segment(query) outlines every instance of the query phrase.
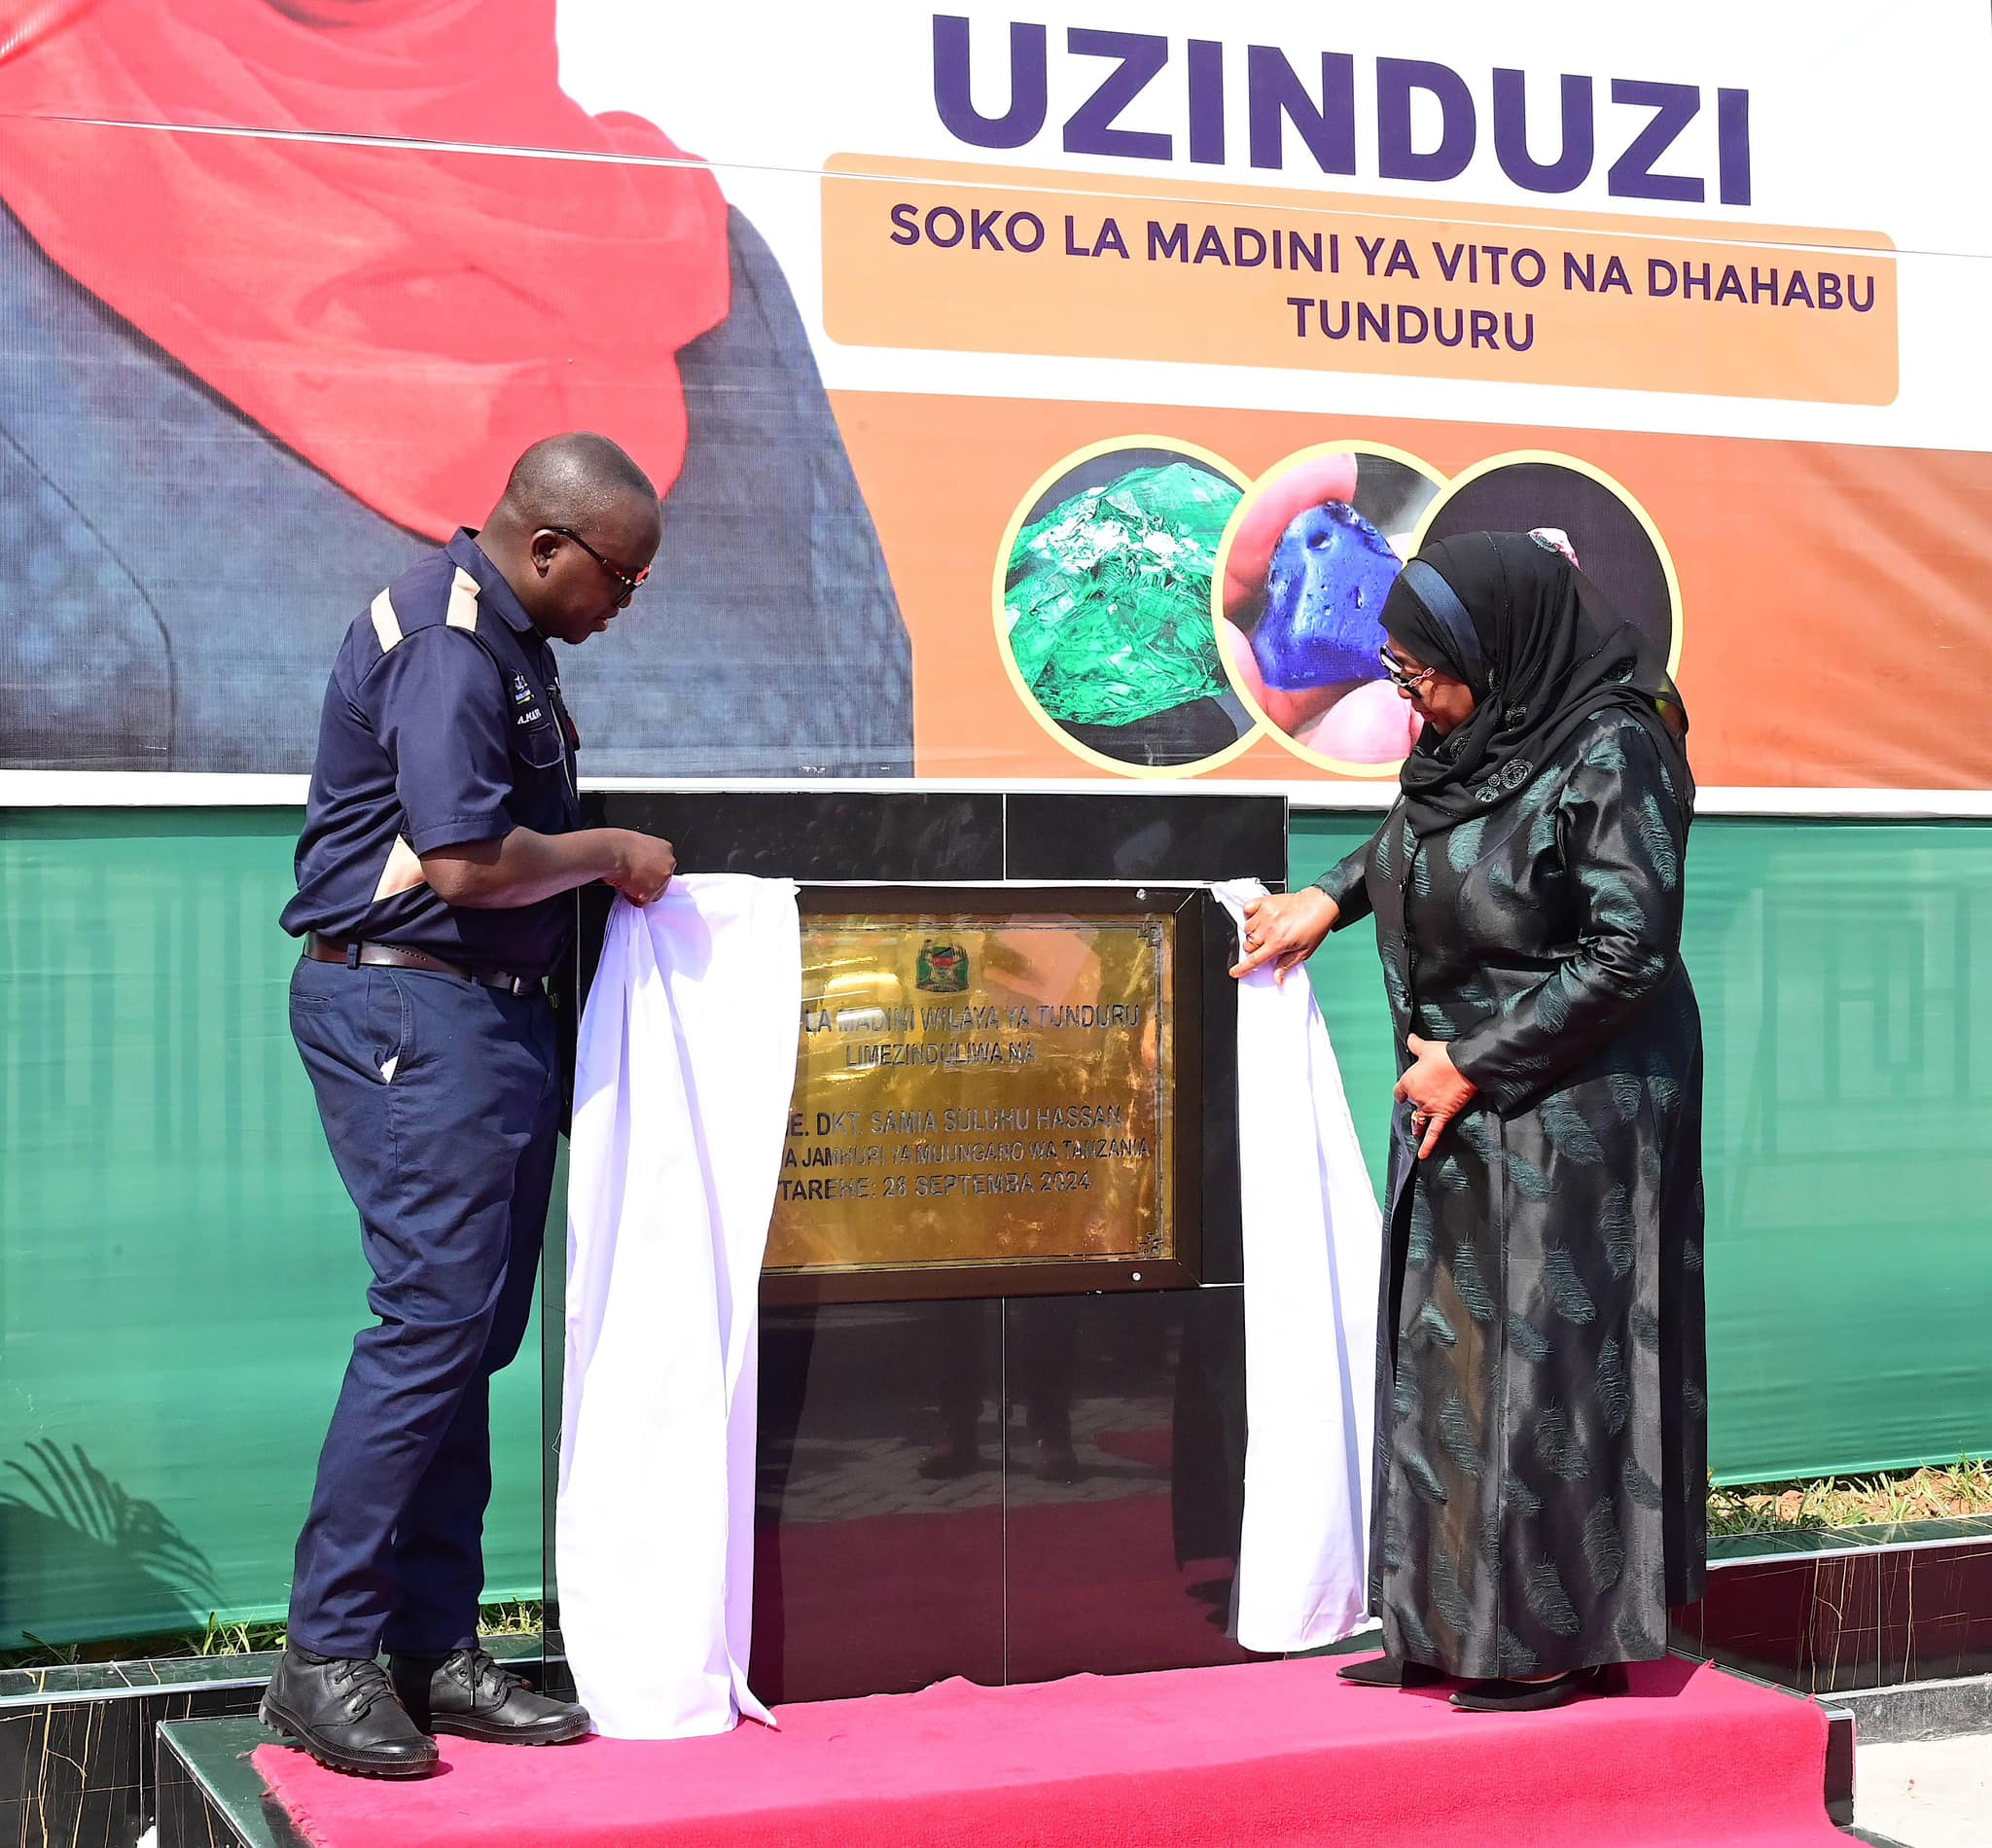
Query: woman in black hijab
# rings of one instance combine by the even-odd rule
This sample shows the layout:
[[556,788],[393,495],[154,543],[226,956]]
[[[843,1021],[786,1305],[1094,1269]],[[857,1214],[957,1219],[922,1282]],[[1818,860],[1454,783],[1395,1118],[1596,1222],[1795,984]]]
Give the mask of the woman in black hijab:
[[1405,568],[1382,611],[1390,675],[1426,722],[1395,804],[1373,839],[1309,888],[1252,907],[1239,970],[1298,963],[1334,928],[1373,910],[1401,1063],[1385,1217],[1390,1244],[1380,1328],[1370,1595],[1387,1654],[1341,1671],[1350,1680],[1394,1686],[1459,1677],[1456,1706],[1499,1710],[1559,1705],[1619,1663],[1664,1655],[1667,1607],[1699,1597],[1705,1551],[1706,1420],[1700,1154],[1701,1037],[1696,1000],[1679,957],[1683,864],[1693,800],[1683,705],[1656,654],[1547,536],[1471,533],[1430,546]]

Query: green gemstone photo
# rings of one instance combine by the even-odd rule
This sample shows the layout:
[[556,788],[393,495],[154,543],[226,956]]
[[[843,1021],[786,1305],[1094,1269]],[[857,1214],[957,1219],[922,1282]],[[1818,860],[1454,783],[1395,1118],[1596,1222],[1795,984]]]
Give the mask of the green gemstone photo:
[[1236,483],[1201,459],[1164,448],[1105,447],[1059,474],[1026,510],[1007,560],[1002,622],[1019,683],[1046,721],[1082,749],[1139,769],[1193,765],[1232,749],[1254,727],[1223,670],[1212,616],[1212,581],[1221,537],[1242,492]]

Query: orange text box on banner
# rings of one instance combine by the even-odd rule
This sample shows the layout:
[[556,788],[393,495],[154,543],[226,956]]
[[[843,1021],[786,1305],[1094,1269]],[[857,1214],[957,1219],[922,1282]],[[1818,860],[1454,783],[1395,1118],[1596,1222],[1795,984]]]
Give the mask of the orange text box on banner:
[[1199,185],[1192,200],[1180,184],[845,156],[829,162],[823,193],[825,329],[849,345],[1227,364],[1874,405],[1892,403],[1898,389],[1897,286],[1892,245],[1874,233],[1642,219]]
[[[1703,786],[1992,790],[1992,725],[1946,723],[1946,715],[1992,712],[1992,655],[1982,586],[1992,579],[1992,454],[1658,433],[1372,418],[1332,431],[1402,449],[1454,480],[1490,455],[1547,448],[1581,458],[1623,485],[1654,519],[1678,571],[1685,630],[1679,675],[1692,719],[1690,752]],[[913,647],[917,767],[922,775],[970,778],[1112,776],[1058,746],[1008,683],[988,607],[988,579],[1015,507],[1049,462],[1112,432],[1209,450],[1249,479],[1322,439],[1323,419],[1311,412],[838,391],[832,401],[879,533]],[[1263,737],[1208,778],[1338,781]]]

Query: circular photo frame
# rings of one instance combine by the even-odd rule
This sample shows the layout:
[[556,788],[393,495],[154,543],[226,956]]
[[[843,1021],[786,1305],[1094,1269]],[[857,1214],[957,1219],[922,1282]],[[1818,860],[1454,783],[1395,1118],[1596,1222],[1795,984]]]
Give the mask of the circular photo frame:
[[1290,753],[1345,778],[1394,777],[1415,739],[1418,722],[1384,675],[1379,616],[1384,597],[1413,547],[1410,539],[1446,487],[1446,477],[1421,458],[1391,445],[1356,438],[1311,445],[1278,461],[1249,485],[1225,531],[1213,586],[1212,613],[1227,672],[1242,704]]
[[1566,540],[1571,554],[1620,616],[1664,650],[1669,675],[1677,673],[1683,646],[1683,606],[1677,570],[1659,529],[1640,501],[1618,480],[1591,463],[1562,452],[1530,448],[1485,458],[1461,473],[1430,508],[1416,529],[1413,549],[1465,532],[1554,530]]
[[1176,439],[1132,434],[1100,442],[1064,455],[1035,481],[1007,523],[993,575],[993,610],[999,655],[1012,685],[1036,721],[1066,750],[1095,766],[1135,778],[1194,776],[1236,759],[1258,738],[1263,719],[1239,698],[1227,673],[1209,619],[1223,537],[1247,482],[1223,456]]

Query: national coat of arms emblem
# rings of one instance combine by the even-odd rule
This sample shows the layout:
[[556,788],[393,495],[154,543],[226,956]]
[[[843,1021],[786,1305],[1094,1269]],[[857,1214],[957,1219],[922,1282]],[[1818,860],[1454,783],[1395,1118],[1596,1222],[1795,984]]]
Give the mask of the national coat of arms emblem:
[[970,962],[966,949],[956,943],[937,942],[930,939],[923,943],[918,953],[916,968],[916,987],[921,991],[933,993],[962,993],[968,990],[970,978]]

